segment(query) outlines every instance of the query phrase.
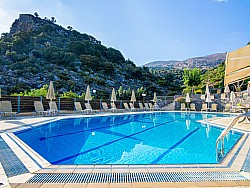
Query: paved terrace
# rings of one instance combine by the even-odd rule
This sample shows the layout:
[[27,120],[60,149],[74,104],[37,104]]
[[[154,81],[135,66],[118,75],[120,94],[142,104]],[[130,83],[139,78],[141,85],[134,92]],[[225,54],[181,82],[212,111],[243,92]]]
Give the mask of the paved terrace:
[[[18,117],[14,119],[8,119],[0,120],[0,180],[4,185],[0,185],[0,187],[54,187],[82,187],[93,188],[102,187],[100,188],[111,187],[129,188],[146,187],[154,188],[163,187],[250,187],[250,151],[249,153],[250,139],[249,135],[250,127],[250,123],[246,122],[237,124],[234,128],[245,132],[242,138],[235,146],[227,157],[223,160],[221,164],[187,165],[52,165],[11,133],[14,131],[28,127],[40,126],[43,123],[69,117],[86,117],[87,115],[71,115],[67,116],[47,117]],[[204,123],[211,123],[217,126],[227,126],[233,117],[222,118],[214,118],[201,121]]]

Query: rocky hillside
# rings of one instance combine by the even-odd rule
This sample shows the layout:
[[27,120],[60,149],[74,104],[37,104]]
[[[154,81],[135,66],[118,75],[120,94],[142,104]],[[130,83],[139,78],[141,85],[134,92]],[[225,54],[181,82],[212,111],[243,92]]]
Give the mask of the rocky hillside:
[[185,60],[179,61],[156,61],[145,64],[144,66],[149,67],[162,67],[166,68],[173,69],[195,68],[206,69],[213,68],[217,66],[223,62],[225,62],[226,57],[226,53],[216,53],[218,54],[214,54],[201,57],[190,58]]
[[168,87],[163,79],[149,71],[148,67],[137,67],[131,60],[126,60],[120,51],[116,49],[102,45],[101,42],[90,35],[81,33],[75,30],[70,25],[66,29],[61,26],[57,25],[54,17],[42,19],[36,14],[35,16],[28,14],[21,14],[19,18],[15,20],[11,27],[10,32],[1,34],[0,43],[0,86],[5,94],[38,88],[41,88],[44,84],[48,84],[50,80],[54,81],[55,89],[60,93],[71,90],[80,93],[86,90],[86,84],[90,84],[91,88],[97,90],[97,94],[101,97],[108,97],[112,87],[117,89],[121,86],[125,89],[129,88],[136,89],[143,86],[149,96],[155,91],[159,95],[166,94]]

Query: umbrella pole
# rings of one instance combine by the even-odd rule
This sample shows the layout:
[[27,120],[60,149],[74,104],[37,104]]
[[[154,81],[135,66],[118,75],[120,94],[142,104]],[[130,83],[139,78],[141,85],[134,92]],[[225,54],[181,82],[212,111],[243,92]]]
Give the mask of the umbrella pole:
[[50,103],[49,107],[50,105],[50,110],[52,110],[51,107],[52,99],[50,99]]
[[[90,103],[88,99],[88,108],[90,107]],[[88,109],[88,110],[89,110],[90,109]],[[88,111],[87,110],[87,112],[88,112]]]

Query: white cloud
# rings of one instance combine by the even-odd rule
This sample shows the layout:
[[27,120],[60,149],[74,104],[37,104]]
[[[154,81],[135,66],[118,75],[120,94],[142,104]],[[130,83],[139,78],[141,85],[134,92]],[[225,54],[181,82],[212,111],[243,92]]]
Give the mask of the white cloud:
[[230,0],[212,0],[215,2],[220,2],[218,3],[224,2],[228,2]]

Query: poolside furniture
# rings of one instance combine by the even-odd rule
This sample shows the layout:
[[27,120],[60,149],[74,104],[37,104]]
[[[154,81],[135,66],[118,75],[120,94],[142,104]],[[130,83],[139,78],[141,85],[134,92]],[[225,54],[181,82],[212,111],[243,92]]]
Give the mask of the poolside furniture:
[[154,108],[152,104],[153,103],[148,103],[150,110],[153,110]]
[[86,114],[91,113],[96,113],[99,111],[97,110],[93,110],[91,104],[89,103],[84,103],[84,104],[86,108],[85,110],[84,108],[84,113],[88,113]]
[[84,109],[84,113],[88,113],[86,114],[90,113],[93,113],[92,108],[92,106],[88,103],[84,103],[84,104],[86,108]]
[[12,106],[11,101],[0,101],[0,108],[1,116],[11,115],[10,116],[12,117],[17,114],[17,112],[13,112],[12,110]]
[[190,106],[190,111],[196,111],[196,107],[195,103],[191,103]]
[[146,110],[150,110],[150,108],[148,104],[149,103],[144,103],[145,109]]
[[139,103],[139,109],[142,111],[146,109],[144,108],[142,103]]
[[128,105],[127,103],[123,103],[125,110],[131,111],[131,110]]
[[243,108],[245,108],[241,106],[237,106],[233,105],[232,107],[231,105],[231,110],[230,111],[234,113],[240,112],[241,113],[245,112],[244,111]]
[[211,106],[211,111],[216,111],[217,113],[217,108],[218,104],[212,103]]
[[82,106],[80,102],[74,102],[75,109],[74,112],[77,113],[84,113],[84,109],[83,111]]
[[129,103],[129,104],[131,111],[136,111],[138,109],[136,108],[135,108],[133,103]]
[[225,105],[224,112],[230,112],[231,108],[231,105],[232,104],[228,103]]
[[208,104],[204,103],[203,102],[201,111],[207,111],[208,110],[207,105]]
[[36,112],[39,116],[40,115],[44,116],[49,115],[47,116],[51,115],[51,112],[48,110],[45,111],[43,105],[44,104],[40,101],[34,101],[35,114]]
[[220,98],[221,100],[225,100],[226,98],[226,94],[224,93],[222,93]]
[[181,103],[181,111],[184,110],[186,110],[186,104],[185,103]]
[[120,111],[121,112],[125,110],[123,109],[117,109],[116,104],[115,103],[111,103],[111,111],[115,112],[116,111]]
[[247,99],[249,94],[247,93],[243,93],[242,97],[245,101]]
[[201,95],[201,99],[204,100],[205,100],[205,95]]
[[161,109],[157,103],[155,103],[152,108],[154,110],[161,110]]
[[58,110],[58,108],[56,102],[50,101],[49,103],[51,115],[56,115],[66,113],[66,111],[64,110]]
[[105,110],[107,112],[112,110],[110,108],[109,110],[107,103],[106,102],[102,102],[102,106],[104,112]]
[[111,110],[116,111],[117,109],[115,103],[111,103]]

